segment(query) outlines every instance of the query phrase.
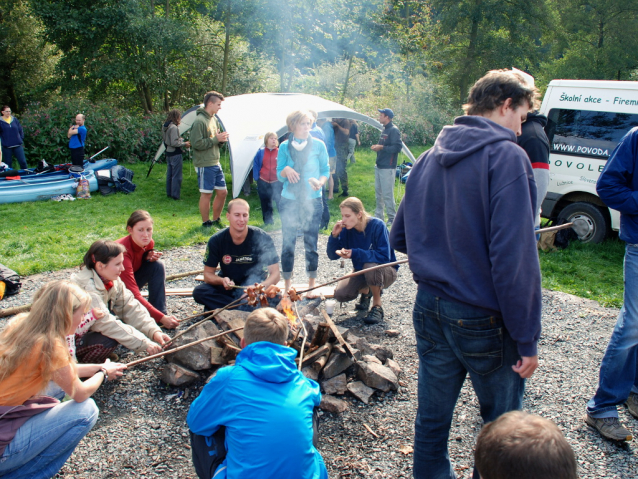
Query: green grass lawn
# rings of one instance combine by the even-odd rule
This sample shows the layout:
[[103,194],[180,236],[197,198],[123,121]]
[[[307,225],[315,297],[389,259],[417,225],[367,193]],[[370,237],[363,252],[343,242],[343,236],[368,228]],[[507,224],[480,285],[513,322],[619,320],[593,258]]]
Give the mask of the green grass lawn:
[[[146,179],[148,163],[124,165],[134,171],[137,190],[131,195],[118,194],[105,197],[96,192],[91,199],[57,203],[52,201],[0,205],[2,226],[0,238],[0,262],[24,275],[79,265],[90,244],[97,239],[116,239],[126,234],[125,224],[130,213],[136,209],[147,209],[155,220],[154,240],[158,249],[162,249],[204,243],[211,233],[203,229],[198,209],[199,194],[194,170],[190,161],[184,163],[184,178],[181,201],[169,200],[165,194],[165,164],[156,164],[150,178]],[[614,237],[599,245],[584,245],[577,242],[564,251],[539,254],[543,276],[543,287],[574,294],[599,301],[604,305],[620,307],[622,300],[622,262],[625,244]],[[356,151],[356,164],[348,166],[349,180],[349,193],[360,198],[370,213],[375,206],[374,179],[374,166],[375,154],[366,147]],[[251,207],[251,225],[263,226],[259,199],[254,185],[253,190],[247,199]],[[340,218],[338,205],[341,199],[337,197],[330,202],[331,224]],[[403,195],[404,186],[400,185],[396,188],[397,205]],[[412,151],[416,158],[426,147],[414,147]],[[222,158],[223,171],[229,171],[227,156]],[[228,177],[229,192],[232,188],[232,180]],[[274,228],[281,226],[277,217]],[[402,155],[399,161],[407,158]]]

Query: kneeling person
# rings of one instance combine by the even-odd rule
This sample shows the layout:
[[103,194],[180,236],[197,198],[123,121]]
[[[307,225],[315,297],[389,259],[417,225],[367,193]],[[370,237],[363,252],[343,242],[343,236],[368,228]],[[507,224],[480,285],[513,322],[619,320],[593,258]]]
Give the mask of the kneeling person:
[[[204,388],[200,396],[193,402],[187,417],[193,444],[193,461],[199,477],[221,479],[228,477],[269,479],[327,479],[328,475],[322,457],[313,445],[313,408],[319,405],[321,398],[319,386],[315,381],[305,378],[295,365],[296,351],[284,345],[288,335],[288,321],[273,308],[261,308],[251,313],[247,318],[241,343],[243,348],[237,357],[235,365],[220,369]],[[203,451],[196,445],[215,444],[219,444],[214,453],[209,450]],[[221,464],[211,467],[212,458],[226,455]],[[225,427],[225,447],[221,446],[224,442],[219,436],[219,429]],[[201,436],[205,436],[206,441],[201,441]]]
[[[388,231],[383,221],[368,215],[361,201],[355,197],[349,197],[340,204],[342,220],[336,222],[328,241],[327,254],[332,261],[341,258],[352,259],[354,271],[358,271],[382,264],[396,261],[395,252],[390,248]],[[383,320],[384,316],[381,299],[381,290],[387,288],[396,281],[398,266],[389,266],[340,281],[337,285],[335,291],[335,299],[340,302],[354,301],[361,292],[361,298],[355,308],[367,312],[372,298],[373,305],[363,322],[374,324]]]
[[[223,307],[242,296],[245,292],[234,285],[249,286],[257,282],[263,284],[265,288],[271,285],[276,285],[280,278],[279,258],[272,240],[265,231],[248,225],[250,207],[245,200],[237,198],[228,203],[227,217],[229,226],[213,235],[209,240],[204,258],[204,283],[197,286],[193,292],[193,297],[196,302],[205,306],[205,310],[212,310]],[[220,275],[216,274],[216,267],[220,265]],[[244,305],[240,309],[253,309]]]

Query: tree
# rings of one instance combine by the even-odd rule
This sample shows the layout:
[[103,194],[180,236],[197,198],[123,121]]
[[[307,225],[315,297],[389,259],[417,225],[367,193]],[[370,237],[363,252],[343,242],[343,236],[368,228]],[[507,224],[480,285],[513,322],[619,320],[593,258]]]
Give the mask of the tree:
[[12,1],[8,0],[0,4],[0,70],[4,73],[0,78],[0,93],[3,103],[8,103],[14,111],[20,111],[25,103],[30,100],[37,100],[42,101],[46,95],[47,84],[52,78],[58,57],[56,48],[46,42],[43,36],[43,26],[32,13],[28,4],[22,0]]
[[545,77],[547,81],[556,78],[591,79],[629,79],[638,67],[638,0],[561,0],[560,2],[553,0],[552,5],[560,15],[560,28],[553,51],[554,57],[544,63]]

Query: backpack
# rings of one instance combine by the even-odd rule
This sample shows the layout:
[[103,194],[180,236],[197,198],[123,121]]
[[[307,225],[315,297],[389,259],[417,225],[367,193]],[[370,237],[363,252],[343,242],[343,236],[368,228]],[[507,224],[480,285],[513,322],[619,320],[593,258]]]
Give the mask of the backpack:
[[0,265],[0,281],[3,281],[5,283],[6,287],[4,294],[5,296],[14,295],[18,293],[22,285],[20,281],[20,276],[16,272],[1,264]]
[[134,192],[136,188],[136,184],[132,183],[134,172],[120,165],[115,165],[111,170],[111,178],[115,185],[116,190],[124,192],[126,194]]

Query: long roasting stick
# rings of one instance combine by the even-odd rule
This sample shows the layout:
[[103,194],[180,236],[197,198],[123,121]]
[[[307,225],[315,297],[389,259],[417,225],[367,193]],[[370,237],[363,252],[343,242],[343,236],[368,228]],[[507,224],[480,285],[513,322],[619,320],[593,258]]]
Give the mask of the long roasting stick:
[[340,281],[344,279],[350,278],[356,276],[385,267],[399,265],[408,262],[408,259],[405,259],[394,262],[379,265],[358,271],[353,272],[343,276],[305,290],[297,291],[297,294],[302,294],[316,289],[321,288]]
[[243,329],[243,327],[240,327],[225,331],[218,334],[195,341],[185,345],[159,353],[137,360],[131,362],[126,364],[127,368],[130,368],[139,364],[170,354],[172,354],[179,351],[193,346],[206,341],[214,339]]

